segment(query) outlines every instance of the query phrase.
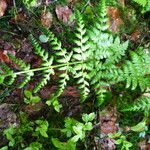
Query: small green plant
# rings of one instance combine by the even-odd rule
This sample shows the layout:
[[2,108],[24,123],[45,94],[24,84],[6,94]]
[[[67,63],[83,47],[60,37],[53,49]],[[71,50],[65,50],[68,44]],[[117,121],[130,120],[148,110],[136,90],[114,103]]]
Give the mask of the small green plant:
[[43,138],[48,138],[47,132],[48,130],[49,123],[45,120],[40,119],[35,121],[29,121],[27,117],[24,113],[21,113],[20,116],[20,125],[18,126],[11,126],[8,128],[4,130],[4,134],[9,142],[8,144],[8,148],[16,148],[14,147],[25,148],[27,146],[30,146],[25,149],[30,150],[32,148],[40,149],[42,145],[42,144],[37,141],[35,142],[30,143],[30,145],[27,145],[26,140],[25,142],[25,137],[28,136],[36,138],[34,139],[39,139],[45,137]]
[[36,96],[33,96],[31,91],[25,90],[24,93],[25,97],[24,98],[24,102],[27,104],[32,104],[40,102],[41,98],[40,100],[40,97]]
[[37,6],[38,0],[22,0],[23,3],[27,9],[29,9],[33,7]]
[[109,133],[109,138],[115,139],[115,144],[121,146],[121,150],[130,150],[131,146],[132,148],[132,143],[130,143],[130,142],[126,140],[126,136],[125,136],[120,132],[116,132],[118,133],[110,134]]
[[[76,144],[79,140],[84,141],[85,137],[87,131],[91,131],[93,129],[93,125],[92,121],[93,121],[95,117],[95,113],[85,114],[84,113],[82,117],[83,123],[71,118],[66,118],[65,121],[65,128],[61,129],[59,129],[60,132],[66,135],[67,138],[70,138],[65,142],[61,142],[59,139],[49,136],[49,131],[51,131],[51,129],[47,120],[40,119],[33,121],[29,121],[27,117],[24,113],[21,113],[20,116],[20,126],[11,126],[7,129],[4,130],[4,134],[7,139],[9,142],[7,146],[3,147],[3,149],[16,148],[16,147],[19,148],[26,150],[32,150],[34,149],[39,150],[42,148],[43,148],[41,141],[45,140],[48,140],[50,145],[50,140],[52,141],[53,145],[61,150],[75,150],[76,148]],[[30,138],[28,137],[35,139],[36,141],[31,143],[27,143],[26,138]],[[52,131],[54,130],[56,129],[52,128]]]
[[56,138],[52,138],[52,142],[55,147],[59,150],[76,150],[76,143],[75,143],[70,140],[69,140],[66,142],[60,142],[60,140]]
[[65,119],[65,128],[60,131],[65,134],[69,140],[66,142],[62,142],[58,139],[56,138],[52,138],[52,142],[56,148],[57,147],[60,150],[67,150],[72,149],[70,150],[75,150],[76,144],[79,140],[83,141],[85,138],[86,133],[87,131],[91,131],[93,129],[93,125],[92,122],[95,118],[95,113],[92,113],[88,114],[84,114],[82,115],[82,119],[84,123],[78,122],[78,121],[74,119],[68,118]]
[[38,142],[33,142],[28,146],[30,147],[27,147],[23,150],[40,150],[42,148],[42,144]]
[[49,107],[50,106],[52,105],[57,112],[60,112],[60,110],[62,107],[61,103],[60,105],[59,103],[57,99],[57,98],[54,97],[49,99],[46,101],[46,103]]
[[36,120],[35,122],[37,125],[37,127],[36,127],[34,135],[38,136],[39,134],[44,137],[47,138],[48,137],[47,133],[49,124],[48,123],[46,120]]

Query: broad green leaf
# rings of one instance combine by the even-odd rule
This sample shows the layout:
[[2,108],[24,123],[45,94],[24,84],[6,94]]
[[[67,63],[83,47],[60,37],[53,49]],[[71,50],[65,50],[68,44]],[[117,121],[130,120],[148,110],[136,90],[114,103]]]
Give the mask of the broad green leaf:
[[115,144],[120,145],[123,141],[123,139],[119,139],[115,141]]
[[93,129],[93,126],[91,122],[89,122],[85,124],[84,129],[84,130],[88,130],[89,131]]
[[0,76],[0,83],[1,85],[4,81],[5,77],[1,75]]
[[5,147],[0,148],[0,150],[8,150],[8,146],[3,146]]
[[79,140],[80,136],[79,135],[75,135],[75,136],[71,138],[71,141],[75,143]]
[[122,133],[120,132],[115,133],[114,134],[112,133],[108,134],[109,138],[114,138],[112,139],[116,138],[119,138],[120,137]]
[[82,120],[85,122],[93,121],[95,117],[96,116],[94,112],[93,113],[87,114],[83,114],[82,116]]
[[38,142],[33,142],[29,145],[30,146],[24,149],[25,150],[40,150],[42,148],[42,144]]
[[52,138],[51,140],[54,146],[60,149],[61,150],[66,150],[63,142],[60,142],[59,139],[55,138]]
[[137,132],[141,132],[145,130],[146,123],[147,122],[143,121],[141,122],[136,125],[132,127],[131,128],[132,131]]
[[41,99],[39,98],[41,97],[35,96],[34,95],[31,99],[32,104],[33,103],[37,103],[40,102]]
[[52,100],[47,100],[46,103],[49,107],[52,103]]
[[24,93],[25,97],[30,98],[32,97],[32,92],[28,90],[25,90]]
[[129,148],[133,146],[133,144],[127,141],[123,141],[123,145],[122,148],[126,149],[124,150],[129,150]]

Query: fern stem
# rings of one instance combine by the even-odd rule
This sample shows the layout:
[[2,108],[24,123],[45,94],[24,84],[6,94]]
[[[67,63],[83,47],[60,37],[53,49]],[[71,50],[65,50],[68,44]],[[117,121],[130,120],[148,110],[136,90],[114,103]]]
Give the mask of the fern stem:
[[[28,70],[21,71],[13,73],[16,75],[25,74],[26,73],[39,71],[44,70],[50,69],[51,67],[51,69],[55,68],[64,67],[62,66],[67,66],[68,65],[69,66],[77,64],[81,64],[84,62],[80,61],[78,62],[73,62],[69,63],[69,62],[65,64],[54,65],[50,67],[44,67],[36,68]],[[2,75],[6,77],[6,76],[10,76],[13,74],[5,74],[7,75]]]

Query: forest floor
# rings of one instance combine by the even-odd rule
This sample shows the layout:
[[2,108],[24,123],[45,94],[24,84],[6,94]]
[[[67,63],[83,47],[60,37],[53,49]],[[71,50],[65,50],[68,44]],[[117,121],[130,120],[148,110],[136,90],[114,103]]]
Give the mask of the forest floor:
[[[24,90],[32,90],[40,78],[40,74],[37,73],[33,80],[25,87],[17,90],[16,85],[22,81],[22,77],[17,78],[14,84],[8,87],[4,85],[0,85],[0,129],[1,133],[0,140],[0,147],[9,144],[2,132],[12,124],[20,125],[20,121],[18,116],[19,112],[23,112],[27,114],[29,120],[35,120],[38,118],[43,117],[46,119],[51,118],[50,123],[57,127],[62,126],[65,117],[71,117],[80,118],[82,113],[95,111],[97,115],[95,122],[97,123],[94,127],[95,131],[86,136],[90,140],[86,142],[88,149],[97,149],[112,150],[116,149],[115,141],[105,136],[110,133],[114,133],[121,130],[128,135],[128,139],[133,145],[133,149],[150,150],[150,132],[143,138],[139,137],[139,135],[130,132],[130,127],[137,124],[142,119],[143,115],[142,113],[126,113],[119,112],[115,103],[115,97],[113,97],[114,101],[107,105],[100,111],[100,109],[93,107],[94,99],[93,93],[91,94],[89,100],[85,103],[80,103],[80,93],[76,85],[68,84],[60,99],[60,102],[63,106],[59,113],[56,113],[54,109],[47,107],[44,102],[57,88],[57,75],[51,75],[51,82],[40,90],[37,95],[41,98],[40,102],[33,105],[24,103]],[[62,1],[48,1],[44,0],[38,3],[33,7],[28,8],[21,1],[9,0],[0,0],[0,62],[9,64],[15,71],[19,68],[10,60],[7,54],[10,53],[28,63],[34,68],[40,67],[41,60],[37,55],[33,53],[33,48],[28,38],[29,33],[34,33],[36,37],[40,37],[41,33],[38,29],[38,25],[42,25],[47,28],[50,28],[61,41],[64,47],[71,48],[67,40],[70,36],[69,31],[74,31],[74,26],[75,22],[73,17],[74,11],[77,7],[83,13],[83,17],[89,25],[93,15],[95,13],[91,10],[97,7],[98,1],[89,1],[67,0],[67,2]],[[110,29],[115,35],[119,35],[123,41],[127,40],[131,41],[130,48],[134,49],[143,45],[146,50],[149,50],[150,44],[150,12],[141,13],[141,7],[137,4],[122,0],[118,0],[117,2],[108,4],[107,13],[109,17],[109,21]],[[48,49],[47,43],[41,42],[42,48]],[[83,149],[83,145],[78,144],[78,149]],[[137,91],[134,96],[138,95],[138,91]],[[118,107],[122,107],[120,103]]]

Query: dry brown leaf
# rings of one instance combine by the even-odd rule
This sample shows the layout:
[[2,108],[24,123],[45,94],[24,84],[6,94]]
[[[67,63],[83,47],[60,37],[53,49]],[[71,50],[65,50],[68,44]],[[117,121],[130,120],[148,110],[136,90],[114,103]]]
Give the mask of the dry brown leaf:
[[[78,89],[77,91],[77,88],[73,86],[74,87],[69,86],[68,87],[67,86],[62,94],[62,96],[70,97],[79,98],[80,97],[80,93]],[[54,93],[57,89],[57,86],[51,86],[53,87],[48,88],[50,87],[45,87],[40,90],[40,95],[41,93],[40,97],[44,99],[45,99],[49,98],[50,94]]]
[[37,113],[44,108],[45,104],[42,103],[42,102],[38,102],[40,103],[31,104],[24,107],[24,111],[28,113],[28,115],[33,115]]
[[6,54],[5,55],[3,51],[0,51],[0,62],[6,62],[6,63],[10,62],[10,61]]
[[119,29],[120,27],[123,23],[122,19],[120,17],[120,13],[118,8],[110,7],[108,7],[107,10],[108,15],[110,19],[109,18],[110,30],[113,32],[119,32]]
[[57,15],[57,18],[67,24],[69,21],[70,17],[72,14],[72,13],[71,9],[67,6],[63,6],[57,5],[55,10]]
[[2,17],[5,13],[7,6],[6,0],[0,0],[0,17]]
[[49,28],[50,28],[52,24],[53,18],[52,14],[49,12],[44,12],[41,16],[41,22],[44,27]]
[[131,40],[135,41],[138,40],[141,34],[142,33],[138,30],[135,30],[131,35]]

